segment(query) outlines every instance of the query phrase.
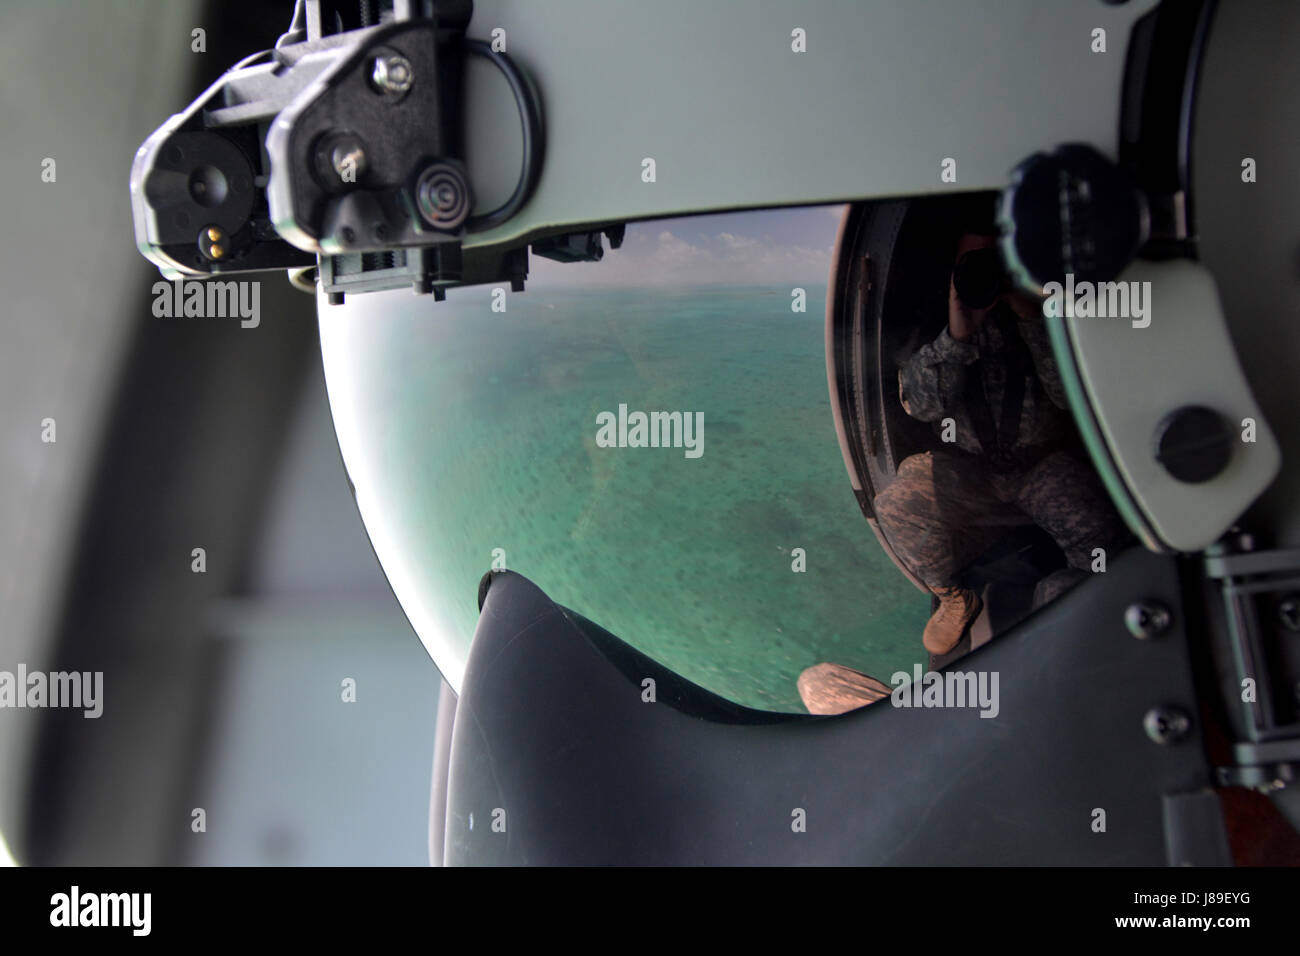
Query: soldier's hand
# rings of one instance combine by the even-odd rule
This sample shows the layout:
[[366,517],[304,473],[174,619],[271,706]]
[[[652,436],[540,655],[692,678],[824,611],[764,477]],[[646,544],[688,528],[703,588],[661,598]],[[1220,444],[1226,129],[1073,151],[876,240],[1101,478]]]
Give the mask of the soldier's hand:
[[1004,299],[1015,313],[1020,321],[1027,321],[1039,319],[1043,317],[1042,302],[1034,297],[1019,291],[1012,291],[1004,294]]
[[991,309],[970,309],[963,304],[957,294],[954,284],[950,278],[950,286],[948,308],[949,315],[948,328],[950,336],[957,341],[967,341],[973,333],[985,320]]

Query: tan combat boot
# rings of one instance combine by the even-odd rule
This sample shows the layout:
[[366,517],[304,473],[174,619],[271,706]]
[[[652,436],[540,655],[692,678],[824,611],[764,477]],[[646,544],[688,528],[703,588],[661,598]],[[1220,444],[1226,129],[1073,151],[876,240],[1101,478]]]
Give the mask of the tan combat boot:
[[928,621],[923,634],[923,644],[926,650],[937,657],[947,654],[958,644],[964,632],[980,613],[982,606],[981,598],[972,590],[956,587],[937,587],[931,591],[939,600],[939,604]]

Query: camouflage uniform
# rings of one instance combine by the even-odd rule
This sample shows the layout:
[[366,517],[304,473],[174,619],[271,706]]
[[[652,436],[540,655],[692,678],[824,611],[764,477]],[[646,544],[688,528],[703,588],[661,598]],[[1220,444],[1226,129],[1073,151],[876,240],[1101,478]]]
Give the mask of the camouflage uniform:
[[[873,499],[876,515],[894,550],[924,584],[932,588],[951,586],[953,577],[1014,524],[1030,519],[1054,537],[1073,569],[1089,570],[1093,547],[1111,549],[1123,541],[1124,529],[1091,465],[1066,440],[1072,433],[1063,386],[1043,322],[1035,320],[1020,321],[1004,303],[963,343],[952,338],[947,328],[932,342],[921,347],[899,370],[900,398],[909,415],[937,426],[947,417],[955,423],[955,445],[909,457],[900,464],[895,481]],[[1023,395],[1016,418],[1015,396]]]

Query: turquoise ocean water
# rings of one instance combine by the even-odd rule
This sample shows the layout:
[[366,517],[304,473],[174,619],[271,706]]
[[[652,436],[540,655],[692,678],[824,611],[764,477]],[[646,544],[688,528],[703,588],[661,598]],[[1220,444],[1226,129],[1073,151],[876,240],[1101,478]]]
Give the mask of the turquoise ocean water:
[[[809,287],[806,313],[792,313],[789,284],[776,288],[565,290],[534,288],[510,297],[506,314],[491,314],[478,299],[450,297],[435,310],[415,305],[361,320],[387,346],[358,360],[379,392],[377,407],[402,409],[374,420],[369,445],[377,494],[402,514],[401,555],[380,553],[383,562],[404,561],[420,579],[441,581],[430,598],[446,628],[473,632],[477,583],[499,548],[508,567],[529,577],[552,596],[693,681],[739,703],[764,709],[802,711],[794,681],[804,667],[828,659],[885,679],[926,659],[919,640],[930,603],[884,555],[852,495],[830,413],[823,344],[825,287]],[[597,414],[629,410],[703,412],[704,453],[690,460],[678,448],[597,448]],[[807,571],[792,572],[793,548],[805,549]]]

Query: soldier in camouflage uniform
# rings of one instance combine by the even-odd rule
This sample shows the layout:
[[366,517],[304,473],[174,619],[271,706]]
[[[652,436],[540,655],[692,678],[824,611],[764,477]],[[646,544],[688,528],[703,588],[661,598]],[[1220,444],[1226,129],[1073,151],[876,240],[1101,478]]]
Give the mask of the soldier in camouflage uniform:
[[[1070,567],[1039,584],[1034,603],[1044,603],[1088,571],[1095,547],[1112,548],[1123,538],[1122,525],[1092,468],[1066,441],[1072,433],[1065,393],[1038,303],[1017,293],[1002,292],[989,308],[972,308],[962,301],[955,282],[950,284],[948,325],[934,341],[923,346],[899,368],[899,396],[905,411],[914,418],[935,423],[943,438],[945,419],[953,448],[910,456],[900,464],[895,481],[874,499],[879,524],[899,556],[940,601],[923,634],[924,647],[936,656],[950,652],[981,608],[978,594],[953,585],[953,576],[999,537],[1008,525],[1029,518],[1055,538]],[[965,234],[958,245],[958,257],[993,246],[993,237]]]
[[[954,281],[949,290],[949,323],[937,338],[921,347],[899,369],[899,395],[904,409],[913,417],[933,424],[944,443],[939,450],[912,455],[901,462],[895,480],[873,499],[878,522],[897,555],[939,600],[923,633],[923,646],[935,656],[949,653],[981,611],[981,596],[954,583],[954,576],[1015,524],[1028,518],[1048,532],[1064,552],[1069,566],[1039,582],[1034,598],[1035,607],[1050,600],[1087,573],[1096,546],[1109,550],[1124,542],[1124,528],[1093,469],[1067,441],[1072,432],[1064,390],[1037,301],[1003,290],[986,309],[964,304]],[[880,698],[878,681],[837,664],[819,664],[800,675],[800,695],[812,713],[841,713]],[[958,243],[957,258],[993,246],[994,238],[968,233]]]

